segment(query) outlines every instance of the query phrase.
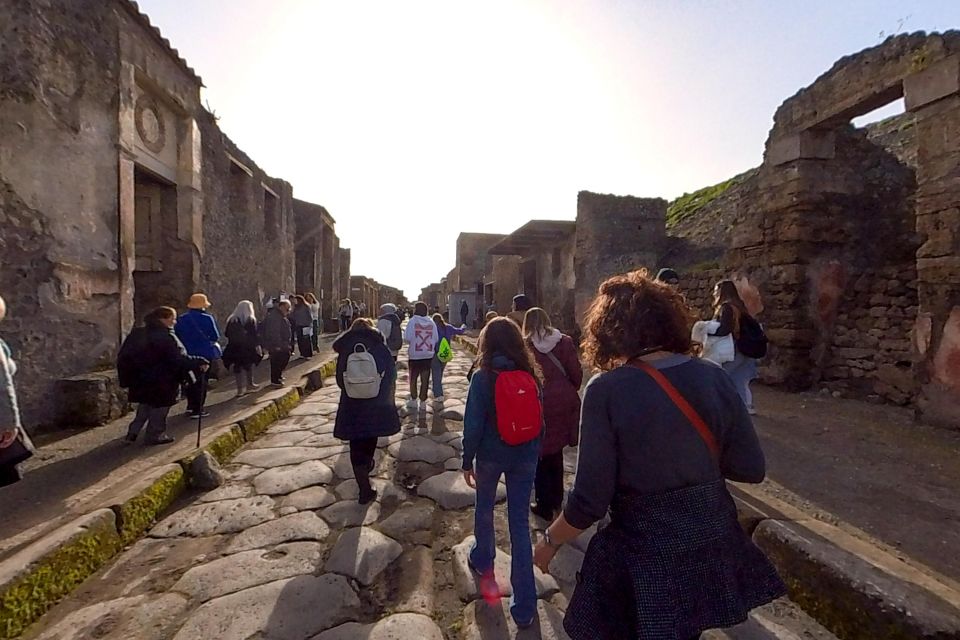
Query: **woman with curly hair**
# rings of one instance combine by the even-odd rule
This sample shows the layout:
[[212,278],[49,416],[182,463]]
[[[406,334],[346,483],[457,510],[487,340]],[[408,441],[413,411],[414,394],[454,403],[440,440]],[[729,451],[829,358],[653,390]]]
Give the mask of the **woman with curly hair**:
[[[529,504],[537,467],[543,428],[542,410],[539,395],[542,377],[537,363],[522,337],[519,326],[508,318],[496,318],[481,331],[478,346],[478,367],[471,379],[464,416],[463,457],[462,466],[465,482],[476,490],[475,527],[475,544],[469,555],[469,566],[480,578],[480,593],[489,594],[497,592],[493,569],[496,552],[494,532],[494,509],[500,477],[505,476],[507,499],[507,515],[511,544],[511,582],[513,593],[510,609],[512,617],[519,627],[528,627],[533,623],[537,610],[537,595],[533,569],[532,548],[529,526]],[[526,375],[516,376],[531,383],[530,392],[524,396],[535,403],[536,423],[530,424],[529,437],[519,444],[507,444],[497,414],[513,407],[502,402],[505,387],[499,379],[513,372],[521,372]]]
[[609,513],[612,521],[591,540],[563,626],[573,640],[603,639],[685,640],[698,638],[704,630],[735,625],[745,620],[750,610],[784,595],[785,589],[772,565],[739,526],[735,507],[724,480],[758,483],[765,477],[765,460],[751,420],[730,379],[721,368],[693,357],[699,347],[689,339],[693,317],[678,290],[648,278],[644,270],[613,277],[604,282],[586,317],[584,351],[588,363],[601,371],[587,385],[583,402],[579,456],[575,482],[563,513],[546,531],[534,554],[537,565],[546,570],[558,548]]

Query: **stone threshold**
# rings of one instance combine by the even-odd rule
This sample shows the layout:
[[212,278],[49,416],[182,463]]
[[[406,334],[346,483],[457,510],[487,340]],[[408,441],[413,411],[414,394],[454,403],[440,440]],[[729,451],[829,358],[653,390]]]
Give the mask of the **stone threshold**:
[[289,413],[305,396],[322,387],[323,380],[335,374],[336,358],[331,356],[309,369],[296,384],[264,395],[257,405],[228,415],[202,434],[202,446],[172,463],[156,465],[130,482],[122,477],[96,501],[100,506],[41,536],[0,562],[0,640],[12,640],[66,595],[147,531],[158,518],[188,487],[187,471],[190,463],[201,451],[207,451],[223,464],[242,446],[259,438],[269,426]]

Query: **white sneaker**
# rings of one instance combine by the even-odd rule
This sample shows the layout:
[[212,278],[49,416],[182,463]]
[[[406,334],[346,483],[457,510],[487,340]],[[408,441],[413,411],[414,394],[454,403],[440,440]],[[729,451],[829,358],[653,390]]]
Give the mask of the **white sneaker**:
[[752,416],[757,415],[757,411],[753,405],[747,406],[748,414]]

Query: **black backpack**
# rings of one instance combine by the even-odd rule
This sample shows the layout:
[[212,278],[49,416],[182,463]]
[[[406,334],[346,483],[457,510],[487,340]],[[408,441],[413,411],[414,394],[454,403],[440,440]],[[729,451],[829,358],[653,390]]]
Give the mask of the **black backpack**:
[[751,358],[758,359],[765,357],[767,353],[768,343],[768,339],[760,323],[750,315],[742,314],[740,321],[740,327],[739,336],[735,341],[736,349],[741,353]]
[[147,329],[143,327],[138,327],[133,329],[123,342],[117,356],[118,383],[121,388],[128,388],[136,382],[139,369],[143,363],[143,355],[146,349],[148,340]]
[[403,342],[399,318],[394,314],[386,315],[386,319],[390,320],[391,326],[390,334],[387,338],[386,343],[388,348],[392,351],[398,351],[402,348]]

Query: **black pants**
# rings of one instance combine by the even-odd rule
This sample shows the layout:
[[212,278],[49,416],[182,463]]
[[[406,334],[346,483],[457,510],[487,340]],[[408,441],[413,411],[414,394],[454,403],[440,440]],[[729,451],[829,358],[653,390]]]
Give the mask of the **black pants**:
[[192,383],[185,385],[184,391],[187,401],[187,408],[188,412],[199,412],[205,404],[207,393],[207,385],[208,379],[207,372],[195,372],[196,381]]
[[361,498],[370,494],[372,491],[369,475],[374,466],[374,456],[377,446],[378,438],[373,437],[371,438],[351,439],[349,442],[349,453],[351,462],[359,489],[359,494]]
[[[414,360],[408,360],[408,368],[410,391],[410,398],[415,399],[419,396],[420,401],[427,401],[433,358],[428,359]],[[420,383],[419,394],[418,393],[418,382]]]
[[353,319],[349,316],[340,315],[340,323],[341,331],[345,331],[349,329],[352,320]]
[[290,359],[290,351],[284,348],[282,349],[270,349],[271,382],[279,385],[282,381],[282,374]]
[[553,513],[561,509],[564,495],[564,460],[562,451],[540,457],[537,468],[535,479],[535,496],[538,509],[545,512]]
[[299,326],[296,330],[296,340],[301,357],[305,358],[312,357],[313,354],[312,337],[303,335],[303,328]]

